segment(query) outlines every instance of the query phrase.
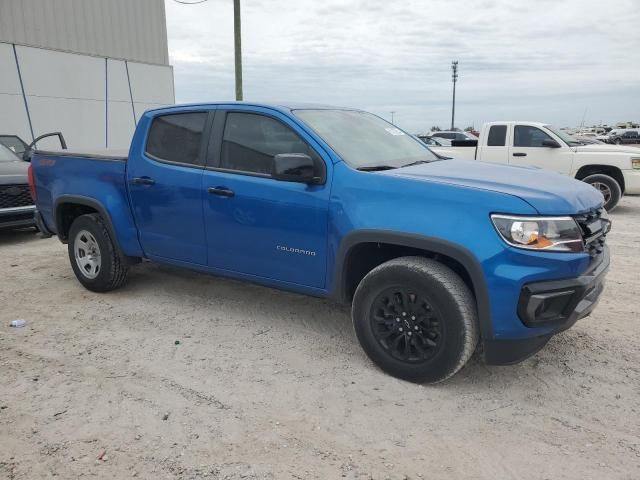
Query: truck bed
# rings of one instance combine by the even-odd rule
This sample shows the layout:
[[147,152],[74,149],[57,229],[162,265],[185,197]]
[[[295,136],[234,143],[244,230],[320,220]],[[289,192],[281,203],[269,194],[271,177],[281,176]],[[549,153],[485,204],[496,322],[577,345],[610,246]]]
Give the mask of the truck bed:
[[81,150],[76,150],[67,149],[63,150],[36,150],[34,155],[45,156],[67,157],[71,157],[79,159],[89,159],[111,160],[126,161],[128,157],[128,151],[120,149],[103,149]]
[[108,212],[115,212],[118,218],[109,218],[109,222],[117,223],[123,249],[130,244],[134,250],[139,247],[135,225],[129,202],[126,182],[127,152],[120,150],[99,150],[85,151],[63,150],[57,151],[37,150],[32,157],[33,172],[38,200],[38,210],[47,229],[53,233],[58,233],[59,226],[56,220],[57,211],[64,203],[72,200],[88,206],[99,205]]

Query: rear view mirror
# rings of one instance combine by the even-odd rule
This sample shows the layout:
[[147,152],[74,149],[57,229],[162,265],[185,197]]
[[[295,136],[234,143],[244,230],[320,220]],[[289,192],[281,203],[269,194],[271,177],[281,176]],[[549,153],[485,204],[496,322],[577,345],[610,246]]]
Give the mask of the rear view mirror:
[[558,142],[552,139],[546,139],[542,141],[542,146],[552,148],[560,148],[561,146]]
[[315,163],[312,158],[308,155],[300,153],[292,153],[288,154],[278,154],[274,156],[272,167],[272,178],[283,181],[306,183],[320,183],[321,179],[316,173]]

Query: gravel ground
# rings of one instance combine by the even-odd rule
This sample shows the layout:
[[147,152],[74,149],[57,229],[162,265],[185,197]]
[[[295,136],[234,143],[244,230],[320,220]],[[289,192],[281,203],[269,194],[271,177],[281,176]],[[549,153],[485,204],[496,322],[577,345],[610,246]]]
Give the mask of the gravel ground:
[[[487,367],[474,360],[453,379],[437,386],[421,386],[400,381],[381,373],[363,354],[352,331],[348,310],[321,300],[149,264],[134,268],[124,289],[107,294],[95,294],[83,289],[73,277],[64,246],[55,239],[42,240],[29,233],[0,233],[0,270],[3,274],[0,306],[0,479],[78,478],[215,479],[345,478],[374,479],[639,479],[640,471],[640,197],[625,197],[613,215],[614,229],[610,236],[613,258],[606,291],[596,313],[552,340],[544,350],[519,366]],[[8,328],[10,320],[24,318],[29,325],[21,329]]]

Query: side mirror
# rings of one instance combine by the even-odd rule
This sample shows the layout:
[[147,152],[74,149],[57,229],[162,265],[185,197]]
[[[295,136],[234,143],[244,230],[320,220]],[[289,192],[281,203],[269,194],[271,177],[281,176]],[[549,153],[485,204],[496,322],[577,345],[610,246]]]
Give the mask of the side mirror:
[[316,173],[315,163],[312,158],[308,155],[300,153],[290,153],[286,154],[276,154],[273,160],[271,174],[273,179],[284,181],[304,183],[308,184],[315,183],[320,183],[321,179]]
[[542,146],[552,148],[560,148],[561,146],[558,142],[552,139],[546,139],[542,141]]

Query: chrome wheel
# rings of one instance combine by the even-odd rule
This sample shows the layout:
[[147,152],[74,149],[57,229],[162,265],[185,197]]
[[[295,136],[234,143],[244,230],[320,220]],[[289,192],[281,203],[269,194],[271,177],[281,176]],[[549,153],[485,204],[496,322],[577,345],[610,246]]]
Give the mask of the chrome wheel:
[[603,196],[605,200],[605,203],[609,202],[611,198],[612,194],[610,187],[605,184],[601,182],[594,182],[590,184],[599,191]]
[[74,240],[74,252],[76,264],[84,276],[89,279],[93,279],[97,277],[100,272],[101,266],[101,255],[99,246],[94,236],[86,230],[79,231]]

